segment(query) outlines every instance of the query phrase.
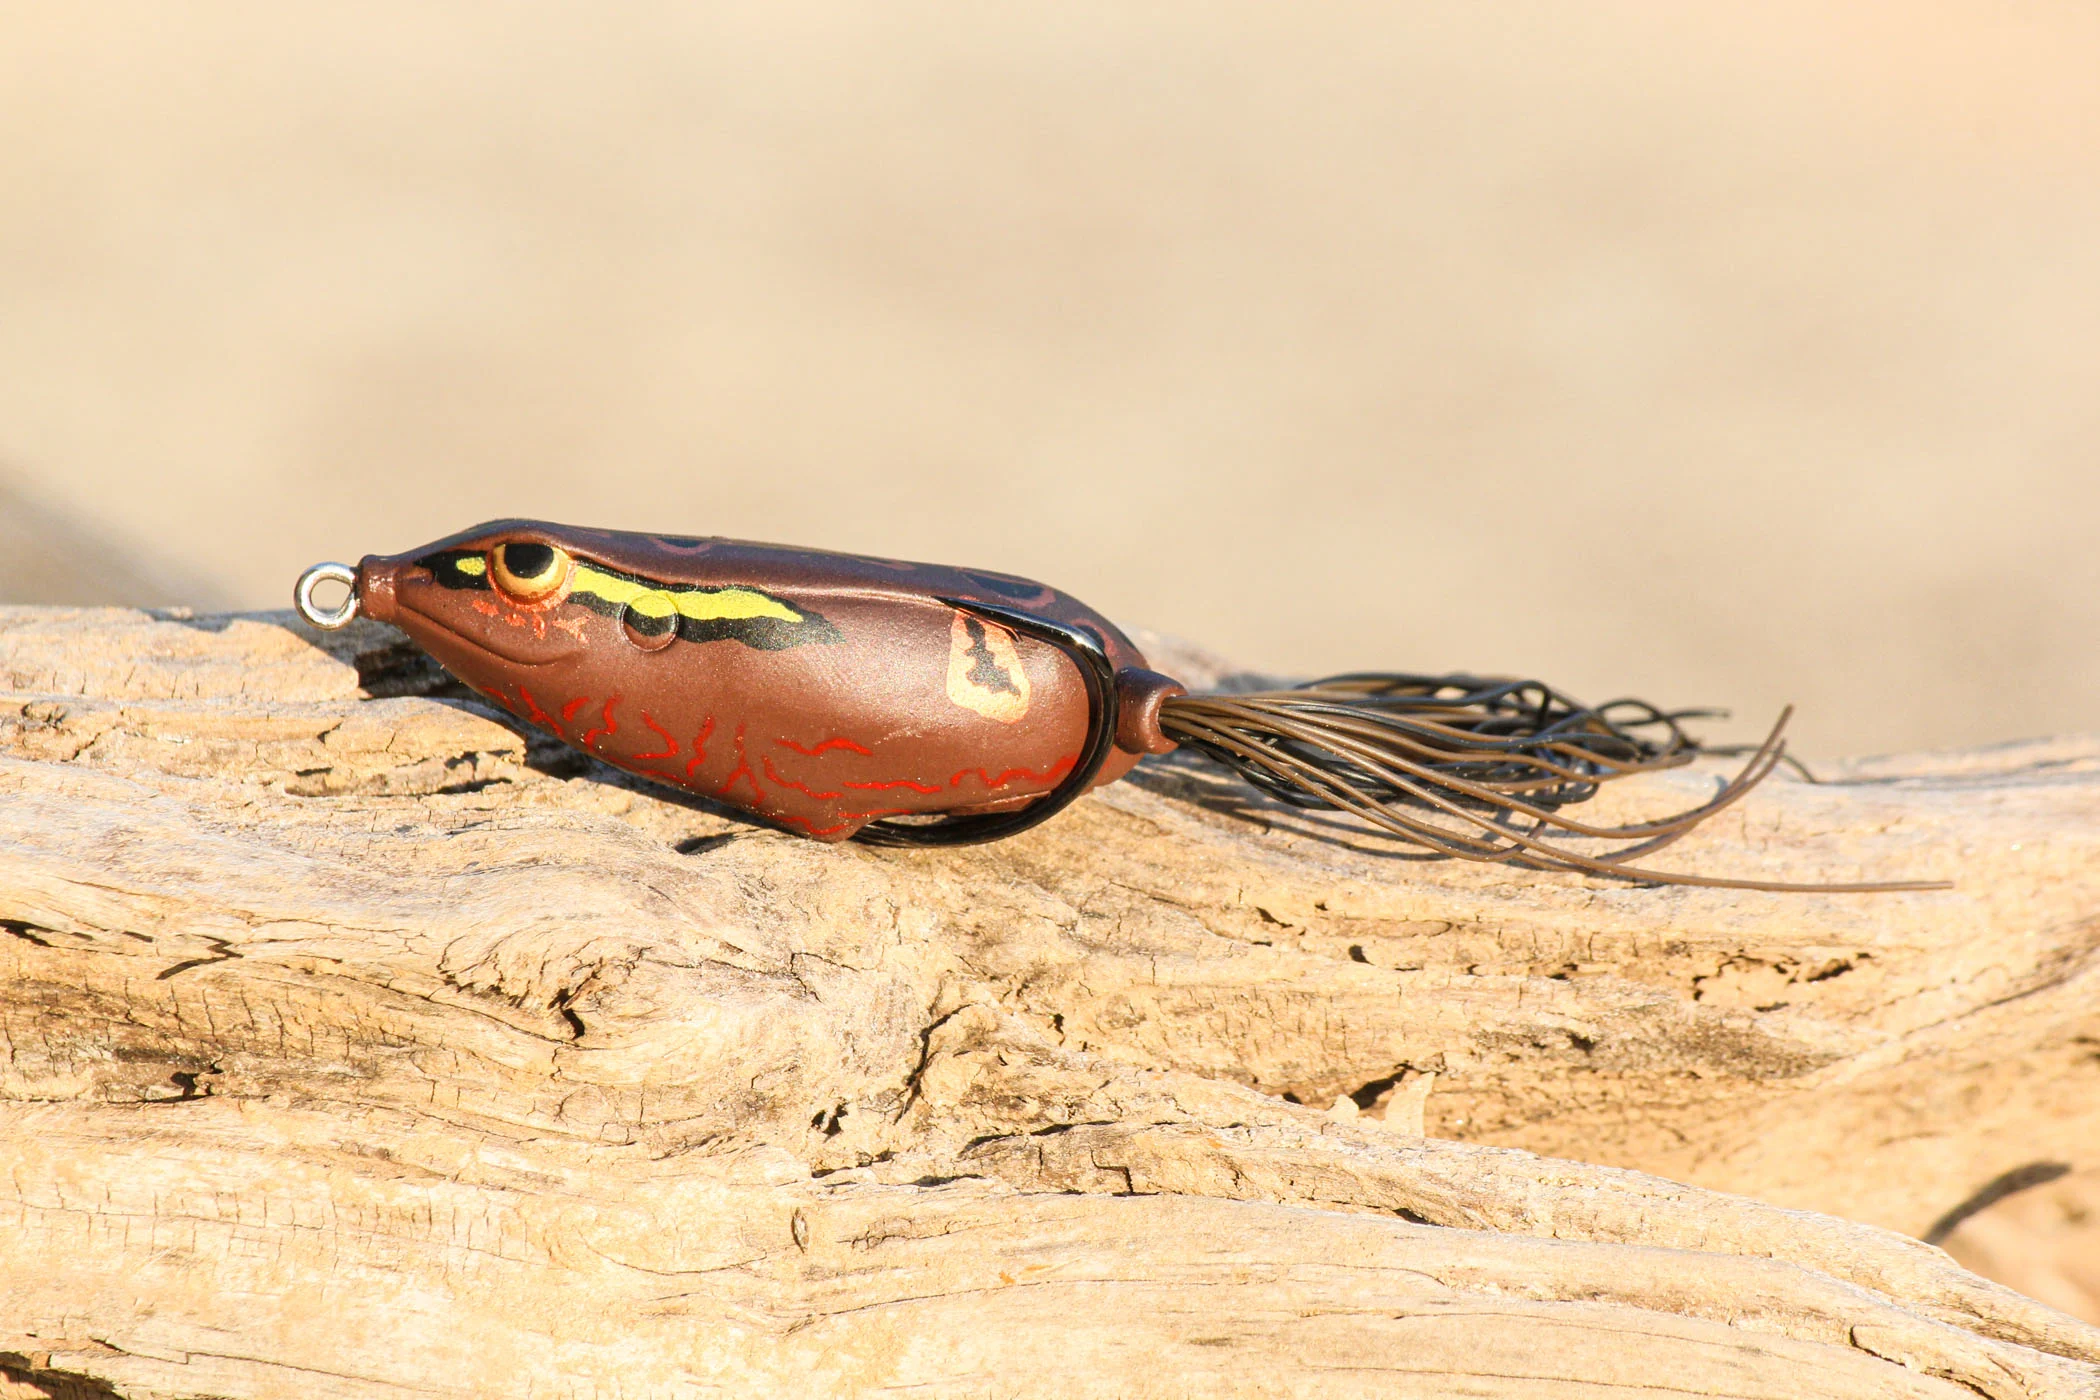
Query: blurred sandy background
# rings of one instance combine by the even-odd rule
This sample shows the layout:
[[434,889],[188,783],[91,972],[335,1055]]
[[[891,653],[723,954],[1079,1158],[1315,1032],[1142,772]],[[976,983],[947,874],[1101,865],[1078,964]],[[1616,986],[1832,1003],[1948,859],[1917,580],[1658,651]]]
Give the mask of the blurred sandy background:
[[1578,692],[1734,704],[1749,722],[1793,698],[1810,754],[1972,743],[2100,724],[2100,12],[2087,3],[1167,5],[30,4],[0,3],[0,465],[28,503],[106,540],[110,564],[43,548],[0,560],[0,593],[279,606],[306,563],[404,546],[512,512],[983,563],[1050,578],[1108,611],[1276,668],[1471,667],[1536,671]]
[[1583,695],[1734,704],[1748,726],[1791,699],[1810,755],[1988,742],[2100,723],[2100,11],[2081,0],[1711,4],[947,5],[0,4],[0,598],[280,606],[306,563],[400,549],[498,514],[735,535],[994,566],[1050,579],[1110,612],[1278,670],[1476,667],[1541,673]]

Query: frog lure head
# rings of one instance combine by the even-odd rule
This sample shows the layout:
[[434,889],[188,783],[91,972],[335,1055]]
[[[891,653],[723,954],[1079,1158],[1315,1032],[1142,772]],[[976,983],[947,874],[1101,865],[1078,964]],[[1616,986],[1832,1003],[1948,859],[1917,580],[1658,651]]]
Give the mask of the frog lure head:
[[[1138,647],[1108,620],[1057,589],[1003,573],[720,539],[610,531],[505,519],[403,553],[308,569],[294,591],[299,613],[315,627],[342,627],[358,614],[400,627],[457,679],[520,719],[597,758],[809,837],[900,845],[956,845],[1000,839],[1045,821],[1091,787],[1121,778],[1143,756],[1185,747],[1231,768],[1264,793],[1295,806],[1348,811],[1391,837],[1447,856],[1672,884],[1834,891],[1941,888],[1926,882],[1807,886],[1647,869],[1634,863],[1740,799],[1784,759],[1784,716],[1739,772],[1706,802],[1666,817],[1624,826],[1595,826],[1563,814],[1609,781],[1686,764],[1702,752],[1675,714],[1631,699],[1589,708],[1534,680],[1355,672],[1276,691],[1198,695],[1149,668]],[[316,586],[332,580],[350,591],[333,610],[316,604]]]

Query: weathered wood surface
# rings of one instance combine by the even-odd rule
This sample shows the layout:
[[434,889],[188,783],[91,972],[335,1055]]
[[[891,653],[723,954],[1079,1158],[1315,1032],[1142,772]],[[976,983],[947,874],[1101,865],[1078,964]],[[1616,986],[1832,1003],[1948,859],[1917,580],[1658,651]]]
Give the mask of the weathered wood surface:
[[[2100,1149],[2100,742],[2070,741],[1852,766],[1841,784],[1773,783],[1671,853],[1686,864],[1794,878],[1951,875],[1953,893],[1869,898],[1661,889],[1410,859],[1265,803],[1176,755],[1010,844],[941,853],[819,846],[735,823],[534,743],[437,679],[381,627],[316,639],[275,615],[210,619],[0,608],[0,1354],[15,1393],[158,1396],[1204,1395],[2100,1396],[2100,1332],[1965,1272],[1915,1236],[1999,1174],[2042,1159],[2089,1166]],[[1646,781],[1625,802],[1669,802],[1715,780],[1696,771]]]

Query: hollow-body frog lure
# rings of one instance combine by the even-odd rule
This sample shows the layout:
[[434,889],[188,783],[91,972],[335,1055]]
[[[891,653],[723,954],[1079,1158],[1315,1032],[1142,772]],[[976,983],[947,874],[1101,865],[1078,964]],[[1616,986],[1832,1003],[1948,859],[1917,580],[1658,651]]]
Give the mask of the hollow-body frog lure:
[[[1230,767],[1263,792],[1298,807],[1342,809],[1399,839],[1448,856],[1675,884],[1841,892],[1941,888],[1930,882],[1801,885],[1650,870],[1636,863],[1742,797],[1784,758],[1783,717],[1738,774],[1702,804],[1660,819],[1620,826],[1595,826],[1561,814],[1612,779],[1684,765],[1702,751],[1673,714],[1631,699],[1588,708],[1535,681],[1358,672],[1279,691],[1198,695],[1154,670],[1124,632],[1067,594],[1013,575],[720,539],[619,532],[507,519],[402,554],[309,568],[294,591],[299,613],[318,628],[340,627],[359,614],[398,626],[458,679],[524,721],[597,758],[819,840],[950,846],[1000,839],[1046,821],[1087,789],[1120,778],[1143,756],[1186,746]],[[313,595],[328,580],[350,589],[340,606],[324,610]]]

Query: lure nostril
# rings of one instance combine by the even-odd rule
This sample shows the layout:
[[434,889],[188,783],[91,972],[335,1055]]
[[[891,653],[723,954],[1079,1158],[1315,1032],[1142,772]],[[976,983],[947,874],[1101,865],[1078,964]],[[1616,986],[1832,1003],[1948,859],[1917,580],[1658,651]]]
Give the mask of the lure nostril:
[[678,614],[676,602],[667,592],[647,590],[628,601],[622,610],[621,617],[624,632],[630,642],[643,651],[655,652],[669,646],[678,636]]

